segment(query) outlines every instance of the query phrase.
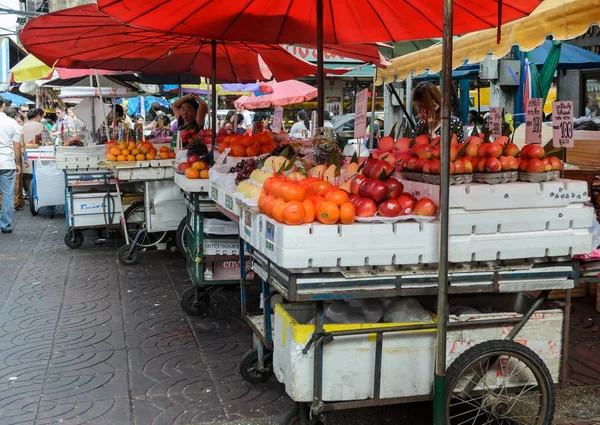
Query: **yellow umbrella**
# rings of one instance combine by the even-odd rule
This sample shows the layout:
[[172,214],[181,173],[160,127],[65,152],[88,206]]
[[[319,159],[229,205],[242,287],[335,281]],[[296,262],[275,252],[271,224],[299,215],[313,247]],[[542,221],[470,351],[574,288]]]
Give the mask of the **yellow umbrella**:
[[[496,28],[472,33],[453,40],[453,68],[458,68],[467,60],[471,63],[479,63],[490,53],[496,58],[503,57],[509,53],[513,45],[519,45],[520,49],[524,51],[532,50],[542,44],[548,35],[552,35],[555,40],[565,40],[572,39],[586,32],[591,25],[600,24],[600,0],[546,0],[529,16],[509,23],[502,26],[502,36],[501,43],[497,43],[497,32]],[[392,62],[390,66],[385,69],[379,69],[377,73],[379,84],[396,80],[403,80],[407,78],[411,71],[417,76],[428,71],[433,74],[440,72],[442,67],[442,46],[439,44],[416,52],[396,58]]]
[[32,80],[42,79],[48,77],[53,72],[53,68],[49,67],[31,54],[29,54],[9,71],[13,74],[14,81],[19,83]]

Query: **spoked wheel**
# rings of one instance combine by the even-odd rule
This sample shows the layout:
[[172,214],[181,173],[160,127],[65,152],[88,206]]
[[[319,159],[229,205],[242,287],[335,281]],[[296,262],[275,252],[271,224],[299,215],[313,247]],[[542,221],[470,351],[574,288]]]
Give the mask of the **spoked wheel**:
[[79,231],[75,231],[71,230],[65,235],[64,242],[66,246],[72,249],[77,249],[83,245],[84,239],[83,233]]
[[240,373],[246,381],[254,384],[264,382],[271,378],[274,375],[273,366],[272,352],[265,352],[263,366],[263,370],[260,370],[259,366],[258,349],[251,349],[243,356],[240,365]]
[[29,205],[30,211],[33,216],[37,216],[39,212],[37,205],[37,200],[34,196],[30,194],[29,199]]
[[448,392],[447,399],[448,425],[468,424],[481,425],[489,424],[526,425],[551,425],[555,406],[555,394],[550,373],[541,358],[527,347],[512,341],[496,340],[479,344],[471,348],[459,356],[447,371]]
[[[303,410],[308,420],[309,416],[309,411],[310,407],[302,405],[303,406],[295,406],[294,408],[283,415],[280,420],[279,425],[302,425],[302,410]],[[318,418],[314,418],[307,421],[308,425],[315,425],[324,423]]]
[[194,290],[196,289],[192,287],[187,289],[182,293],[181,300],[181,306],[185,313],[191,316],[204,316],[210,307],[210,296],[208,292],[201,290],[197,298]]
[[127,266],[137,264],[139,260],[138,251],[136,247],[132,250],[130,249],[131,245],[122,245],[118,252],[118,259],[120,263]]
[[187,224],[187,217],[184,217],[180,223],[177,229],[176,234],[176,246],[181,255],[185,257],[188,251],[187,244],[187,235],[189,231]]
[[[130,240],[134,240],[138,232],[146,223],[144,201],[134,201],[126,211],[125,210],[124,218],[126,222],[128,235]],[[143,248],[147,248],[155,246],[166,238],[168,232],[160,232],[154,233],[144,232],[144,234],[137,243],[136,245]]]

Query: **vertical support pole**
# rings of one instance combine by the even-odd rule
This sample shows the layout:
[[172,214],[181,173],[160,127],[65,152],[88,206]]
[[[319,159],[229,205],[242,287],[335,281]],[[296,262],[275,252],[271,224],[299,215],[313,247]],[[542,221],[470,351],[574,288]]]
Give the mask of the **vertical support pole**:
[[[560,387],[562,389],[566,388],[568,381],[568,358],[569,346],[570,324],[571,305],[572,299],[571,289],[566,290],[563,329],[563,334],[562,341],[563,345],[561,366]],[[574,272],[574,286],[579,287],[580,271],[580,265],[578,261],[573,264]]]
[[413,75],[412,71],[411,71],[408,76],[406,82],[406,103],[405,103],[407,111],[412,115],[413,108],[412,105],[413,79],[412,80]]
[[211,66],[212,70],[211,81],[212,85],[211,96],[211,110],[212,132],[211,136],[212,152],[214,152],[216,148],[216,143],[217,129],[218,125],[216,124],[217,118],[217,87],[216,68],[217,44],[216,40],[212,40],[211,43],[212,51],[211,60],[212,64]]
[[245,280],[246,276],[245,267],[246,258],[245,253],[246,247],[246,243],[240,236],[239,240],[240,246],[240,252],[239,256],[240,260],[240,290],[241,312],[241,317],[243,318],[247,315],[246,295]]
[[373,65],[374,71],[372,86],[372,95],[371,102],[372,100],[371,116],[371,120],[369,140],[369,149],[374,149],[374,138],[375,116],[375,111],[376,89],[377,67]]
[[324,91],[325,87],[324,80],[325,80],[324,71],[323,42],[323,30],[324,0],[316,0],[317,18],[317,84],[318,94],[317,99],[318,103],[317,110],[317,127],[323,127],[324,123],[324,117],[325,95]]
[[446,425],[447,421],[446,398],[446,347],[448,296],[448,238],[449,216],[449,182],[450,176],[449,172],[451,133],[450,121],[451,115],[452,63],[453,40],[452,36],[453,28],[453,0],[444,0],[443,44],[442,65],[442,94],[441,117],[441,175],[439,209],[440,210],[438,283],[437,306],[437,321],[436,356],[434,386],[434,425]]

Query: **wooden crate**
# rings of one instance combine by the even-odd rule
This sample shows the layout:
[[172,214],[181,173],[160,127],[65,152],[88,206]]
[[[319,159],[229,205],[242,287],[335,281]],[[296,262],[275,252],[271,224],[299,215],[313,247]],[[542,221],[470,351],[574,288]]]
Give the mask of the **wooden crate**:
[[575,131],[574,134],[575,142],[574,147],[566,150],[566,162],[570,164],[582,166],[596,167],[600,168],[600,131]]

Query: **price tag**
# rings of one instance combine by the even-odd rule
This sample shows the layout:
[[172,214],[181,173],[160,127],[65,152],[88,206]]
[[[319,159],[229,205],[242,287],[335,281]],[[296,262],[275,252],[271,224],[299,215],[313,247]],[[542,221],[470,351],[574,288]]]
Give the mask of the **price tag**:
[[358,92],[356,96],[355,103],[355,110],[354,133],[354,139],[363,139],[366,133],[367,113],[368,89],[365,89]]
[[538,98],[528,99],[526,106],[526,127],[525,142],[528,144],[542,144],[542,99]]
[[490,136],[495,138],[502,136],[502,108],[498,107],[490,107],[489,110],[489,119],[488,119],[490,131]]
[[552,107],[553,147],[557,147],[574,148],[573,122],[573,101],[554,101]]
[[274,112],[274,114],[272,120],[271,131],[276,134],[279,133],[282,127],[283,107],[275,107]]

